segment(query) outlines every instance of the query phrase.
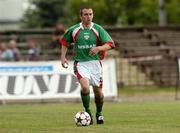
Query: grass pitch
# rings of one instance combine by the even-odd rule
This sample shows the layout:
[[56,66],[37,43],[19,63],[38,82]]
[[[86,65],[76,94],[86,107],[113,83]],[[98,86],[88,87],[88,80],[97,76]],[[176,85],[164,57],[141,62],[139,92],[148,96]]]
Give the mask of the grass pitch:
[[[105,125],[98,125],[94,124],[90,126],[84,127],[77,127],[74,122],[74,115],[79,111],[83,109],[81,103],[67,103],[45,104],[27,104],[5,105],[0,105],[0,133],[180,133],[180,101],[139,101],[129,102],[105,102],[104,109]],[[95,111],[95,107],[94,103],[91,103],[91,107],[94,113]]]

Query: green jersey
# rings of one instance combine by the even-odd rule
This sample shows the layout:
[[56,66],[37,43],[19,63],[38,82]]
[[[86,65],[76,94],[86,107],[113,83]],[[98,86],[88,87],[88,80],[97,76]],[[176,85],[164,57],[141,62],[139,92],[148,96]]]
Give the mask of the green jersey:
[[98,53],[94,56],[89,55],[90,49],[94,47],[100,46],[106,43],[112,47],[114,47],[114,43],[109,34],[99,25],[92,22],[91,25],[92,26],[88,29],[85,29],[82,25],[82,23],[79,23],[69,28],[61,40],[61,44],[67,47],[68,48],[73,42],[75,50],[75,55],[74,59],[77,61],[86,61],[95,60],[99,60],[104,58],[104,51]]

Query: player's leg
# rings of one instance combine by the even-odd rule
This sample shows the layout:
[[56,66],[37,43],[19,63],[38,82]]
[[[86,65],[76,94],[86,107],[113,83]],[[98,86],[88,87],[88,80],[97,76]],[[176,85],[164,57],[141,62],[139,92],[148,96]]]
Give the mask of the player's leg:
[[104,97],[102,92],[103,78],[102,80],[103,74],[101,61],[94,61],[93,63],[92,61],[92,65],[90,82],[92,84],[93,88],[96,107],[96,116],[97,124],[102,124],[104,123],[103,119],[102,110],[104,101]]
[[79,80],[81,87],[81,99],[86,112],[89,113],[90,117],[91,115],[91,123],[89,124],[93,124],[93,120],[92,115],[90,108],[90,96],[89,83],[89,79],[87,78],[82,78]]
[[102,111],[104,100],[104,96],[102,92],[102,86],[99,87],[93,86],[94,95],[95,97],[96,111],[96,116],[97,124],[103,124],[104,123],[103,114],[102,116]]
[[82,102],[86,112],[90,113],[90,105],[89,107],[90,102],[90,98],[89,83],[89,77],[88,79],[89,75],[87,67],[86,69],[86,64],[84,63],[75,61],[74,64],[74,72],[76,75],[80,83],[81,87],[81,96]]
[[90,78],[88,68],[86,65],[86,63],[82,62],[76,62],[75,60],[74,67],[74,71],[80,83],[81,87],[81,98],[83,105],[84,108],[87,113],[89,113],[89,114],[91,117],[91,123],[89,124],[93,124],[92,114],[90,108],[90,95],[89,84],[90,86],[89,81],[89,76]]
[[89,80],[86,78],[81,78],[79,82],[80,82],[81,88],[81,97],[83,104],[84,107],[86,112],[90,112],[90,104],[89,106],[90,102],[90,95],[89,84]]

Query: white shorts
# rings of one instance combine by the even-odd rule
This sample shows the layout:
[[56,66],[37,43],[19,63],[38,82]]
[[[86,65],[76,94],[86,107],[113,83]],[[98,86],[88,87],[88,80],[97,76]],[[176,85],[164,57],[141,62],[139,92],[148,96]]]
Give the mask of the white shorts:
[[102,77],[103,76],[102,71],[102,66],[101,61],[97,60],[92,60],[94,61],[77,62],[75,62],[74,66],[76,77],[77,75],[78,80],[80,80],[82,78],[88,78],[89,80],[90,85],[100,87],[102,87],[103,80]]

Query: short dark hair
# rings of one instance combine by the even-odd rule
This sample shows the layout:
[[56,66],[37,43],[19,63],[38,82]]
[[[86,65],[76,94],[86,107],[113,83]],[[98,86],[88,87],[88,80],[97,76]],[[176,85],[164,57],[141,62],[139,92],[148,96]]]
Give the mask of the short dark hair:
[[79,14],[80,12],[80,16],[82,16],[82,10],[85,9],[92,9],[92,7],[88,6],[82,6],[80,9]]

